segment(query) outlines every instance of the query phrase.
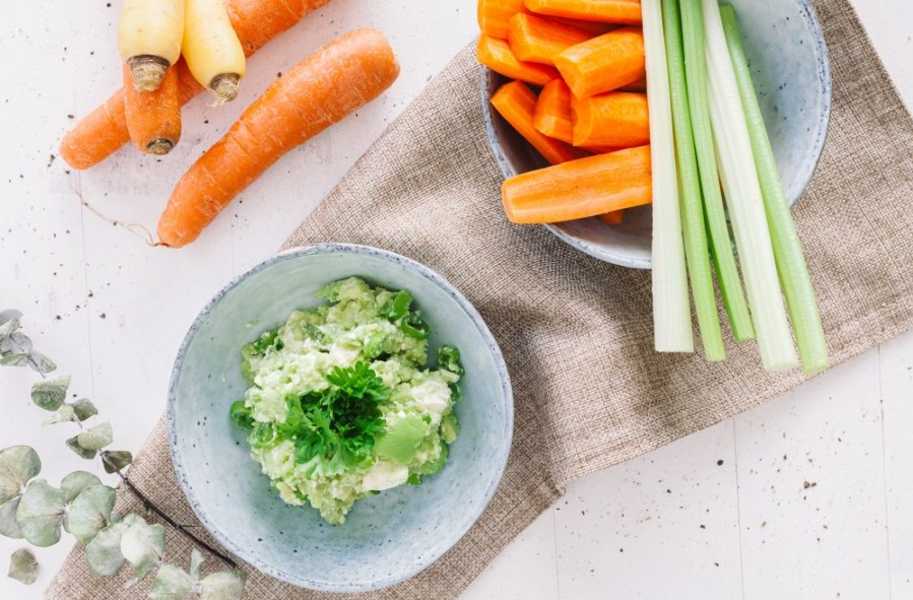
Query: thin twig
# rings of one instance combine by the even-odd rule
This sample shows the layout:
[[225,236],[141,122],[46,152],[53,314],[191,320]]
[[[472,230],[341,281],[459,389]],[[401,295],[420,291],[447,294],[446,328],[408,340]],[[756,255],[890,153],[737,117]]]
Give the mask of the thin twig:
[[158,507],[117,468],[106,456],[102,456],[102,460],[116,473],[127,487],[147,508],[151,510],[164,521],[212,554],[221,560],[233,569],[237,569],[238,565],[235,561],[206,542],[202,540],[189,531],[188,528],[179,524]]

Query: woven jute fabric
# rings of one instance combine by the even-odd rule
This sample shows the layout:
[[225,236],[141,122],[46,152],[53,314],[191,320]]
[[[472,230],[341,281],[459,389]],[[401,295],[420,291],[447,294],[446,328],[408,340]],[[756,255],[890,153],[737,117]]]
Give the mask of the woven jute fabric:
[[[463,291],[480,311],[503,349],[513,382],[516,402],[516,429],[510,462],[498,493],[477,525],[435,565],[406,583],[361,598],[422,600],[455,598],[517,534],[557,498],[569,480],[635,457],[734,415],[801,383],[800,374],[770,375],[763,371],[754,345],[730,346],[729,361],[711,365],[698,356],[664,356],[652,352],[650,273],[609,266],[570,249],[541,228],[510,225],[504,218],[499,200],[500,176],[486,143],[479,98],[480,71],[469,48],[461,53],[357,164],[338,187],[291,237],[285,247],[328,241],[360,243],[392,250],[431,266]],[[835,86],[829,139],[813,182],[795,212],[814,278],[834,365],[913,327],[913,124],[847,0],[820,0],[815,4],[829,44]],[[160,424],[130,472],[131,479],[181,523],[197,524],[174,479],[165,432]],[[100,600],[142,597],[143,585],[124,591],[125,576],[104,579],[90,573],[81,549],[76,547],[48,592],[51,599]],[[318,599],[331,596],[290,587],[249,569],[248,597],[259,600]],[[168,561],[187,563],[190,545],[180,534],[169,532]],[[121,490],[119,508],[142,509],[129,492]]]

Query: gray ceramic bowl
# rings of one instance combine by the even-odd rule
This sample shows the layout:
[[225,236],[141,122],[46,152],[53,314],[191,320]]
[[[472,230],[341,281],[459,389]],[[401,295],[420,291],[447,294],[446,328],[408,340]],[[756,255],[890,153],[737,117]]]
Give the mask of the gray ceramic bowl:
[[[513,404],[509,377],[499,349],[479,314],[462,295],[435,272],[402,256],[368,247],[336,244],[313,246],[278,255],[251,269],[221,290],[196,318],[178,353],[170,383],[168,413],[172,456],[178,480],[195,512],[209,532],[231,552],[267,574],[297,586],[333,592],[364,591],[389,586],[417,574],[448,550],[475,522],[492,497],[502,475],[510,450],[513,422]],[[284,505],[249,455],[245,437],[229,422],[228,408],[247,388],[240,372],[239,349],[264,330],[284,322],[292,309],[319,304],[314,293],[326,283],[352,275],[359,275],[379,285],[410,290],[432,329],[432,348],[445,341],[460,348],[468,376],[463,380],[464,398],[456,408],[462,429],[443,471],[417,487],[403,486],[358,502],[342,527],[325,524],[314,509]]]
[[[821,29],[809,0],[727,0],[737,9],[745,38],[746,51],[751,62],[752,72],[787,195],[792,205],[801,196],[811,178],[825,142],[831,106],[831,81],[827,50]],[[651,265],[652,212],[648,206],[626,211],[625,223],[611,227],[594,218],[546,226],[550,231],[575,248],[604,261],[630,268],[649,269]],[[489,99],[506,79],[488,70],[482,82],[482,99],[488,137],[496,160],[505,178],[548,165],[490,106]]]

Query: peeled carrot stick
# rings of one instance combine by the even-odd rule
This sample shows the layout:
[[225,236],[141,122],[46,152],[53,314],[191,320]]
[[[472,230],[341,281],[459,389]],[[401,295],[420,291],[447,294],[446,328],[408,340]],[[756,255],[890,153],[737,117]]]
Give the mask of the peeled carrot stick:
[[529,172],[507,179],[502,186],[502,200],[508,219],[514,223],[533,224],[553,223],[591,217],[631,207],[650,203],[652,191],[650,146],[642,146],[584,158]]
[[557,17],[548,17],[550,20],[580,29],[594,36],[603,34],[616,28],[617,26],[612,24],[595,22],[596,21],[587,21]]
[[573,124],[572,101],[570,90],[561,79],[555,79],[544,86],[539,95],[534,114],[533,123],[536,130],[543,134],[570,144],[573,140]]
[[573,142],[574,146],[608,146],[618,148],[626,148],[650,144],[649,114],[646,94],[626,92],[611,92],[606,94],[580,99],[575,99],[572,104],[574,113]]
[[597,216],[602,222],[608,225],[618,225],[623,223],[624,217],[624,210],[619,210]]
[[485,35],[504,40],[508,39],[509,21],[516,13],[525,12],[524,0],[478,0],[477,7],[477,21],[481,32]]
[[125,112],[126,124],[132,141],[142,152],[157,155],[167,155],[179,141],[181,134],[181,106],[179,90],[179,79],[176,67],[168,68],[158,88],[154,91],[139,91],[133,84],[133,69],[125,62],[124,67]]
[[180,247],[192,242],[230,201],[286,153],[377,97],[393,83],[399,74],[399,67],[392,49],[383,34],[376,30],[365,28],[340,36],[305,59],[272,84],[259,99],[249,106],[221,140],[200,157],[178,183],[158,224],[160,242],[169,247]]
[[550,138],[536,130],[533,124],[534,114],[537,101],[536,95],[528,86],[521,82],[516,81],[503,85],[491,99],[492,105],[505,120],[545,158],[551,164],[557,164],[580,158],[584,153],[559,140]]
[[[130,140],[124,113],[124,92],[122,88],[100,106],[79,121],[74,129],[65,135],[60,145],[60,155],[74,169],[87,169],[102,161]],[[248,57],[270,40],[294,25],[307,14],[325,5],[330,0],[226,0],[226,6],[233,26]],[[203,89],[195,81],[182,60],[178,62],[181,102],[186,103]]]
[[524,13],[518,13],[510,19],[508,37],[510,47],[514,54],[519,60],[552,65],[555,57],[569,47],[584,42],[592,37],[588,32],[541,17]]
[[645,60],[644,41],[642,31],[636,28],[625,27],[617,29],[567,49],[555,58],[555,65],[575,96],[582,98],[614,90],[637,81],[643,77],[645,72]]
[[618,89],[621,91],[632,92],[646,92],[647,86],[646,74],[644,74],[644,77],[635,82]]
[[554,79],[559,77],[558,72],[551,66],[518,60],[511,50],[506,41],[483,35],[479,40],[477,48],[477,57],[480,63],[497,72],[511,79],[523,81],[537,85],[544,85]]
[[638,24],[642,23],[640,0],[525,0],[526,8],[532,12],[552,16],[608,23],[631,24]]

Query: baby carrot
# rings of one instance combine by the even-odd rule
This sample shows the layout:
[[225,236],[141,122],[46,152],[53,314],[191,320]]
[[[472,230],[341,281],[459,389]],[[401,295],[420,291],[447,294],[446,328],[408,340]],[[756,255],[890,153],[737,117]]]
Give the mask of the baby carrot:
[[575,118],[573,130],[573,146],[605,146],[624,148],[643,145],[650,143],[649,112],[646,94],[625,92],[611,92],[602,95],[581,99],[575,99],[572,104]]
[[167,70],[158,88],[154,91],[138,91],[133,84],[133,69],[125,62],[124,69],[124,84],[125,96],[124,103],[126,123],[132,141],[142,152],[157,155],[164,155],[170,152],[181,137],[181,108],[177,68],[173,67]]
[[640,0],[525,0],[526,8],[533,12],[545,15],[606,23],[633,24],[640,24],[642,19]]
[[[112,154],[130,140],[124,113],[124,90],[120,89],[100,106],[79,121],[74,129],[65,135],[60,145],[60,156],[74,169],[87,169],[99,163]],[[233,27],[238,35],[247,56],[251,55],[273,38],[294,25],[307,14],[327,4],[329,0],[226,0],[226,5]],[[183,61],[178,62],[181,102],[186,103],[203,89],[194,80]]]
[[521,174],[508,179],[502,184],[502,200],[508,219],[514,223],[531,224],[553,223],[592,217],[614,211],[650,203],[652,190],[650,146],[643,146],[584,158]]
[[536,95],[528,86],[521,82],[515,81],[501,87],[491,100],[493,106],[503,118],[551,164],[556,164],[580,158],[584,153],[559,140],[551,138],[537,131],[533,124],[535,108],[537,103]]
[[571,144],[573,140],[573,124],[572,103],[570,90],[561,79],[555,79],[544,86],[540,93],[536,104],[533,122],[535,129],[548,136],[562,141]]
[[477,48],[477,57],[480,63],[497,72],[511,79],[523,81],[536,85],[543,85],[558,77],[558,73],[553,67],[536,63],[520,61],[512,52],[506,41],[483,35],[479,40]]
[[510,18],[508,37],[510,47],[514,54],[519,60],[552,65],[556,56],[569,47],[590,39],[591,35],[585,31],[541,17],[524,13],[519,13]]
[[645,60],[644,41],[642,31],[636,28],[625,27],[617,29],[567,49],[555,58],[555,65],[575,96],[582,98],[614,90],[638,81],[645,76]]
[[230,130],[193,165],[177,184],[158,225],[159,240],[166,246],[180,247],[192,242],[230,201],[288,151],[301,144],[378,96],[392,84],[399,74],[399,68],[392,49],[383,34],[376,30],[365,28],[340,36],[305,59],[274,82],[261,97],[248,107]]
[[623,223],[624,217],[624,210],[619,210],[597,216],[602,222],[608,225],[618,225]]
[[504,40],[508,39],[509,21],[516,13],[525,12],[523,0],[478,0],[477,7],[477,21],[481,32],[485,35]]

